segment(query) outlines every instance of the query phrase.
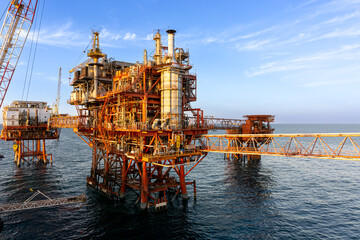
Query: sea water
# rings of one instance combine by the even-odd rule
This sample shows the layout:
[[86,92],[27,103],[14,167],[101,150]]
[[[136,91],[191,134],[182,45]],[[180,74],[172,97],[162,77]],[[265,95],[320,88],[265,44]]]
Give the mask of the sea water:
[[[258,162],[225,161],[223,154],[211,153],[187,176],[187,180],[196,180],[197,188],[197,200],[194,202],[192,188],[189,187],[190,200],[184,204],[180,197],[169,203],[166,211],[140,211],[131,197],[123,203],[114,203],[86,187],[86,179],[91,167],[91,149],[69,129],[63,129],[59,140],[47,141],[47,152],[53,154],[53,164],[45,166],[41,164],[34,164],[17,167],[13,161],[12,143],[0,141],[0,151],[5,157],[0,160],[0,204],[22,202],[34,193],[28,189],[39,190],[51,197],[56,198],[86,194],[88,200],[81,205],[53,207],[15,212],[0,213],[1,217],[5,224],[0,239],[360,239],[360,162],[318,159],[265,156]],[[275,125],[276,133],[353,132],[360,132],[360,125]]]

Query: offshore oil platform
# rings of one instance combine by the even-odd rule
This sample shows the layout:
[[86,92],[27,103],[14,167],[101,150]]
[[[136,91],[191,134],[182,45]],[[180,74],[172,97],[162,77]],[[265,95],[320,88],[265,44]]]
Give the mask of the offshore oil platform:
[[49,124],[50,117],[53,115],[52,108],[49,107],[46,102],[26,101],[14,101],[12,104],[3,108],[3,128],[1,132],[0,139],[7,141],[14,141],[13,147],[15,155],[14,160],[18,166],[25,163],[36,162],[40,161],[44,163],[52,162],[52,154],[46,154],[46,148],[45,141],[51,139],[59,139],[59,130],[55,128],[50,127]]
[[[77,134],[92,148],[93,155],[91,172],[87,179],[88,185],[98,190],[105,195],[113,199],[123,199],[128,188],[140,193],[138,200],[142,209],[152,205],[158,207],[167,205],[166,192],[173,191],[177,194],[181,191],[183,199],[188,199],[187,185],[193,185],[195,191],[195,181],[186,181],[185,178],[206,155],[203,151],[202,135],[206,134],[209,129],[222,128],[232,129],[238,133],[243,132],[252,133],[250,124],[256,124],[257,129],[263,133],[269,133],[273,131],[268,123],[273,121],[273,116],[249,116],[248,122],[233,120],[219,119],[205,119],[201,109],[191,107],[191,102],[196,101],[196,95],[197,77],[189,71],[192,67],[189,62],[189,52],[181,48],[175,47],[175,30],[167,30],[168,45],[164,47],[161,41],[161,35],[159,31],[154,35],[155,47],[155,54],[150,58],[144,49],[143,63],[130,63],[107,59],[106,55],[101,52],[98,32],[93,32],[93,45],[87,54],[90,59],[76,69],[71,85],[74,88],[68,103],[76,106],[79,115],[76,119],[69,117],[51,119],[50,125],[54,127],[72,127]],[[185,165],[193,164],[192,168],[185,172]]]
[[[44,102],[38,101],[13,101],[10,105],[3,108],[3,128],[0,137],[2,140],[15,142],[13,146],[15,154],[14,160],[18,166],[25,163],[36,162],[41,162],[45,163],[52,162],[52,155],[46,153],[46,148],[45,141],[51,139],[59,139],[59,130],[49,126],[50,117],[58,115],[59,96],[60,84],[58,90],[57,104],[55,106],[55,111]],[[11,0],[0,32],[0,105],[1,108],[12,78],[34,19],[38,3],[38,0]],[[61,77],[59,73],[59,83]]]
[[[4,110],[4,127],[1,135],[3,140],[15,141],[15,159],[18,165],[22,162],[35,158],[46,162],[45,140],[59,137],[58,128],[72,128],[77,135],[92,148],[92,162],[91,171],[87,179],[87,184],[111,199],[124,199],[129,189],[137,194],[136,203],[140,203],[140,208],[145,209],[151,206],[157,208],[166,207],[170,192],[174,198],[180,194],[183,199],[189,199],[188,186],[192,185],[196,196],[196,182],[187,180],[187,176],[205,157],[210,152],[224,153],[225,158],[252,161],[259,160],[261,155],[356,160],[360,160],[360,147],[355,141],[360,137],[360,133],[332,134],[273,134],[274,129],[269,124],[275,120],[273,115],[246,115],[244,120],[205,117],[202,109],[190,106],[197,98],[197,76],[191,72],[190,56],[189,51],[175,45],[175,30],[167,30],[167,46],[163,45],[161,31],[156,32],[153,37],[155,44],[154,54],[150,56],[144,49],[142,61],[134,63],[119,61],[107,57],[101,50],[100,45],[99,32],[93,32],[92,48],[87,53],[88,59],[71,70],[74,74],[71,83],[73,89],[68,103],[76,107],[79,116],[62,116],[58,114],[52,114],[51,109],[42,102],[28,102],[16,101]],[[28,21],[33,18],[26,17],[25,13],[34,13],[38,2],[22,1],[12,1],[8,12],[10,17],[6,19],[1,36],[7,36],[2,42],[0,56],[0,80],[1,103],[8,87],[19,56],[13,53],[18,38],[24,42],[18,23],[22,19]],[[208,135],[209,130],[225,129],[227,134]],[[327,138],[340,139],[337,145],[326,143]],[[32,141],[32,148],[28,146],[26,141]],[[43,140],[43,148],[39,143]]]
[[[70,70],[75,73],[71,83],[73,90],[68,103],[76,106],[78,117],[55,117],[50,119],[50,126],[57,128],[73,128],[76,134],[92,148],[92,165],[90,174],[87,178],[87,184],[112,199],[123,199],[129,189],[138,194],[136,202],[140,202],[141,210],[151,206],[162,207],[167,205],[167,192],[173,192],[175,198],[180,192],[183,199],[189,198],[187,186],[192,185],[194,189],[194,197],[196,198],[196,182],[186,180],[186,176],[204,159],[208,152],[224,153],[227,159],[259,160],[261,155],[346,159],[359,159],[359,146],[352,140],[360,134],[349,135],[291,134],[274,135],[270,123],[274,121],[273,115],[245,115],[245,120],[205,117],[201,108],[192,108],[191,103],[196,101],[197,76],[191,73],[190,56],[189,51],[175,46],[175,30],[167,30],[167,47],[162,44],[162,37],[159,31],[152,37],[155,43],[154,55],[149,57],[145,49],[142,62],[133,63],[110,60],[100,49],[99,32],[93,32],[93,46],[88,52],[89,59]],[[345,137],[334,150],[324,141],[326,137]],[[216,135],[207,135],[208,130],[225,129],[228,134]],[[353,143],[354,150],[350,153],[343,151],[346,141]],[[307,145],[301,142],[301,138],[314,139]]]

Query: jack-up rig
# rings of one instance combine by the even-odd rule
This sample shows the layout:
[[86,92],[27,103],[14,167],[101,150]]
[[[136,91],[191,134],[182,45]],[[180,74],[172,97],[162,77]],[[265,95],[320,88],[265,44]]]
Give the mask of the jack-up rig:
[[[123,199],[128,189],[138,194],[136,202],[140,202],[141,210],[151,206],[162,207],[167,205],[167,192],[173,192],[175,197],[181,192],[183,200],[188,198],[187,186],[192,184],[196,198],[195,181],[187,181],[186,176],[204,159],[208,152],[219,152],[227,154],[228,158],[255,160],[260,159],[260,155],[298,156],[307,157],[342,159],[360,159],[359,147],[353,139],[359,135],[334,134],[330,136],[318,135],[288,135],[274,136],[270,123],[274,121],[274,115],[247,115],[245,120],[205,117],[201,108],[192,108],[190,104],[196,100],[197,77],[189,71],[192,67],[189,62],[189,51],[175,47],[175,30],[168,30],[168,46],[162,46],[160,31],[154,34],[155,48],[154,55],[149,57],[145,49],[142,63],[131,63],[109,59],[100,49],[99,32],[93,32],[93,46],[88,52],[89,59],[72,69],[74,76],[71,84],[73,91],[68,103],[76,106],[78,113],[77,117],[52,117],[49,125],[54,128],[73,128],[74,132],[92,148],[92,165],[90,174],[87,178],[87,184],[112,199]],[[345,137],[337,149],[331,149],[323,137]],[[206,135],[210,129],[226,129],[228,134],[222,135]],[[346,142],[350,142],[354,148],[351,152],[342,150]],[[301,143],[301,138],[314,138],[308,147]],[[284,146],[279,144],[275,137],[288,138]]]

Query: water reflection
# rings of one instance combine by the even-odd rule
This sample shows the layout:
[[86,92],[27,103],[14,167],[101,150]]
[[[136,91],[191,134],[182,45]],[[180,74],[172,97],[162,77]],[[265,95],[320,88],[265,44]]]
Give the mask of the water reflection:
[[261,160],[241,161],[232,160],[228,162],[225,168],[226,179],[225,180],[226,185],[231,192],[238,193],[238,197],[243,199],[250,204],[254,204],[263,202],[267,200],[271,195],[271,188],[275,185],[275,181],[272,177],[272,171],[262,167]]
[[142,211],[134,205],[133,201],[126,201],[119,205],[109,202],[94,191],[87,191],[89,199],[85,212],[88,217],[85,220],[84,224],[86,228],[82,237],[94,237],[97,239],[115,239],[120,237],[122,239],[201,239],[201,235],[193,227],[188,217],[190,208],[183,205],[175,200],[174,204],[169,204],[167,210],[157,212],[153,210],[146,211]]
[[[13,175],[8,176],[1,184],[2,188],[2,197],[1,202],[2,204],[15,203],[19,203],[23,202],[38,190],[43,192],[52,198],[58,198],[61,187],[56,179],[58,179],[57,175],[49,165],[46,166],[42,164],[32,164],[20,168],[15,166],[13,169]],[[24,236],[24,234],[29,234],[37,232],[46,232],[53,215],[51,215],[60,209],[58,208],[47,208],[45,209],[34,209],[21,211],[1,213],[1,216],[5,223],[4,231],[9,238],[5,239],[16,239],[17,234],[20,233]],[[33,199],[36,200],[44,199],[40,196]],[[38,226],[34,231],[34,225]]]
[[278,215],[278,211],[272,197],[272,190],[276,184],[276,183],[272,176],[272,171],[262,166],[261,160],[243,161],[232,160],[227,162],[225,169],[225,185],[228,196],[231,200],[226,207],[232,209],[231,217],[242,223],[243,226],[246,226],[247,230],[242,236],[248,238],[266,238],[273,237],[276,232],[276,218],[273,218]]

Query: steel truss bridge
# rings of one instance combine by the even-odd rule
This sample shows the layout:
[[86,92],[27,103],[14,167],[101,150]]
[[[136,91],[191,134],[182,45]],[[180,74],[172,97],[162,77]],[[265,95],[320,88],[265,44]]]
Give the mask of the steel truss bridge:
[[[78,196],[61,198],[53,199],[49,197],[40,191],[38,189],[35,193],[22,203],[16,203],[0,205],[0,212],[8,212],[24,210],[31,209],[35,209],[39,208],[57,206],[71,204],[82,203],[86,201],[86,198],[84,194]],[[34,200],[34,199],[39,196],[45,198],[41,200]]]
[[[229,154],[254,155],[282,156],[287,157],[310,158],[349,160],[355,160],[360,161],[360,133],[298,133],[296,134],[228,134],[202,135],[202,139],[203,147],[201,151],[206,152],[213,152]],[[51,127],[70,128],[77,129],[86,126],[86,122],[77,116],[73,117],[63,117],[51,118],[50,123]],[[229,125],[238,125],[234,122],[226,119],[214,119],[219,127]]]
[[215,135],[203,135],[203,147],[202,151],[207,152],[214,152],[230,154],[253,155],[283,156],[288,157],[313,158],[324,159],[353,160],[360,161],[360,133],[312,133],[310,134],[237,134]]

